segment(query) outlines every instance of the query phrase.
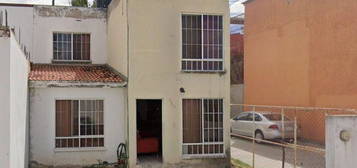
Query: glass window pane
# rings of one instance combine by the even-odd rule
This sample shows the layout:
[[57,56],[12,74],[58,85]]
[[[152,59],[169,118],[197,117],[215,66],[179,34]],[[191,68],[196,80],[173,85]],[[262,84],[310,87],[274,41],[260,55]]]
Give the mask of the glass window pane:
[[71,44],[72,46],[71,38],[71,34],[69,33],[54,33],[53,36],[53,58],[56,60],[70,60],[71,58]]

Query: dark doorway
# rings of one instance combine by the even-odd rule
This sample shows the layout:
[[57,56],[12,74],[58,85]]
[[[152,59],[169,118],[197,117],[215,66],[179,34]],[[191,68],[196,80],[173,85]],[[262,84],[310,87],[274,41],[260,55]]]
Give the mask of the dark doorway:
[[138,99],[137,102],[137,150],[138,162],[141,163],[148,161],[148,162],[157,161],[161,162],[162,158],[162,100],[152,99]]

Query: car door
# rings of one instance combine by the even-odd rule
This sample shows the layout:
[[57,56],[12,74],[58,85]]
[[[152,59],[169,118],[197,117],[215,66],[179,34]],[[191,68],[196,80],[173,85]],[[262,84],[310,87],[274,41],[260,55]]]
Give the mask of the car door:
[[259,124],[260,125],[262,120],[261,116],[257,113],[255,113],[255,120],[253,120],[253,112],[252,112],[248,114],[247,119],[247,123],[245,124],[246,130],[245,128],[247,136],[253,136],[255,134],[255,130],[259,128]]
[[254,130],[253,115],[253,113],[248,113],[247,117],[244,124],[245,129],[244,130],[245,132],[243,133],[247,136],[252,136],[253,134],[252,130],[253,132]]
[[234,134],[245,135],[245,121],[247,118],[248,113],[241,113],[243,114],[239,114],[237,117],[233,118],[232,127],[232,133]]

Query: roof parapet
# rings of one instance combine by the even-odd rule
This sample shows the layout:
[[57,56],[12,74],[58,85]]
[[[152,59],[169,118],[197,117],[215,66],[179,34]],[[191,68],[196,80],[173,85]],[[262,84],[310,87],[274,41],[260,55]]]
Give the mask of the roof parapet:
[[107,13],[105,8],[91,8],[83,7],[63,6],[49,6],[38,5],[34,6],[35,13],[39,16],[46,17],[66,17],[82,19],[106,19],[107,15],[106,13]]
[[8,27],[0,25],[0,37],[10,37],[10,29]]

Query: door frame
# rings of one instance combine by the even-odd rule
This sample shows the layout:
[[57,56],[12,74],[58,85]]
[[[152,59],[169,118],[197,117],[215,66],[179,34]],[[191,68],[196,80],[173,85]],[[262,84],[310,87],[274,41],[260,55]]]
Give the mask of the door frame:
[[[164,137],[164,114],[164,98],[160,97],[139,97],[135,98],[135,117],[135,126],[137,130],[137,112],[138,114],[137,104],[138,100],[160,100],[161,102],[161,154],[162,162],[166,161],[165,160],[164,155]],[[138,149],[137,148],[135,152],[136,158],[136,163],[138,163],[138,156],[137,158],[138,152],[137,154]],[[135,142],[135,146],[137,146],[137,139]]]

